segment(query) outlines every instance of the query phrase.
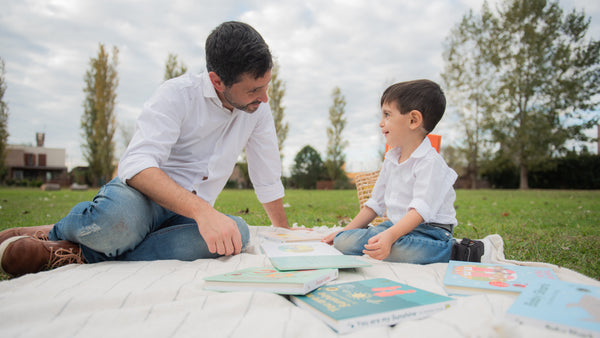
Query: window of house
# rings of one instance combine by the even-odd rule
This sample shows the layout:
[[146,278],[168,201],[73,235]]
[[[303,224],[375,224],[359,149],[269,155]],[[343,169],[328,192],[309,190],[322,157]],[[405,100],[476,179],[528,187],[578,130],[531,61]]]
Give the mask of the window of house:
[[38,165],[40,166],[44,166],[48,165],[46,163],[46,154],[38,154]]
[[26,154],[25,152],[24,157],[25,166],[35,166],[35,154],[27,153]]

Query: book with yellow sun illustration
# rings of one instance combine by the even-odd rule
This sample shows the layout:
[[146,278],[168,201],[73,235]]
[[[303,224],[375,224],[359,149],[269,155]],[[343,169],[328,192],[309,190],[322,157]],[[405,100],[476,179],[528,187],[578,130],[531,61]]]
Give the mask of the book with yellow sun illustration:
[[273,266],[279,270],[287,271],[298,270],[336,268],[353,268],[370,266],[372,265],[358,256],[343,255],[341,252],[330,245],[319,241],[313,241],[289,243],[264,240],[261,244],[262,250],[269,258]]
[[393,325],[406,320],[413,320],[427,317],[445,309],[457,302],[452,298],[420,289],[384,278],[364,280],[323,286],[304,296],[292,296],[291,300],[298,306],[310,311],[339,333],[344,333],[367,327],[389,325]]
[[282,228],[278,228],[273,230],[275,231],[262,233],[261,235],[267,239],[273,240],[279,242],[289,242],[287,243],[295,242],[316,241],[320,241],[324,236],[323,234],[309,229],[301,229],[293,230]]

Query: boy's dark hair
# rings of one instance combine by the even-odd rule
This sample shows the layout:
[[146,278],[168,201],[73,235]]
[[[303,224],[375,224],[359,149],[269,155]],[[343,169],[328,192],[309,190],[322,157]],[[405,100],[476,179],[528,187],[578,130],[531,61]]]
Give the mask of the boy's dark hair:
[[411,81],[397,83],[387,88],[382,95],[381,100],[381,107],[385,103],[396,103],[397,107],[401,114],[406,114],[413,110],[421,112],[423,119],[423,127],[429,134],[441,119],[445,111],[446,101],[443,91],[437,83],[429,80],[415,80]]
[[207,69],[210,72],[215,72],[227,87],[239,82],[242,74],[247,73],[256,79],[263,76],[273,65],[272,57],[268,46],[259,33],[249,25],[241,22],[230,21],[223,23],[214,29],[208,37],[205,45]]

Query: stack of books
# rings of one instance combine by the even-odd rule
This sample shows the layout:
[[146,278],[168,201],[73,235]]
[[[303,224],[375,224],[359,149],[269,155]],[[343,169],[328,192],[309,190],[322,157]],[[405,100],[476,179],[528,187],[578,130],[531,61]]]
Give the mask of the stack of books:
[[363,280],[339,284],[330,284],[338,277],[339,269],[366,267],[372,265],[361,257],[344,255],[333,247],[320,241],[320,237],[309,231],[280,231],[265,239],[260,246],[274,267],[253,267],[211,276],[205,278],[204,289],[227,292],[232,291],[258,291],[275,293],[289,296],[292,301],[300,307],[307,309],[315,314],[336,331],[342,333],[373,326],[393,325],[401,321],[422,318],[443,310],[455,303],[454,299],[382,278]]

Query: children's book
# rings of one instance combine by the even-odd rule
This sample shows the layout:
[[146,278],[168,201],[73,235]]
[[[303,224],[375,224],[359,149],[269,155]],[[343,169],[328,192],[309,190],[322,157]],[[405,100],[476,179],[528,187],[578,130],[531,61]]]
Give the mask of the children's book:
[[537,280],[559,280],[551,268],[546,268],[538,267],[480,263],[459,261],[450,261],[445,274],[443,283],[446,290],[449,294],[456,295],[470,295],[484,293],[495,293],[516,296],[525,289],[528,284]]
[[517,298],[506,313],[506,317],[522,324],[531,325],[545,328],[555,332],[572,334],[581,337],[600,337],[600,288],[592,286],[552,280],[541,280],[536,282],[532,282]]
[[371,264],[356,256],[343,255],[341,252],[330,245],[319,241],[312,241],[291,243],[279,242],[266,240],[261,243],[262,250],[269,258],[274,267],[282,271],[295,270],[317,269],[334,268],[353,268],[370,266]]
[[338,269],[332,269],[313,270],[293,271],[280,271],[271,268],[257,267],[253,267],[208,277],[204,278],[205,282],[204,288],[208,290],[223,291],[260,291],[291,295],[303,295],[331,281],[335,280],[338,276]]
[[343,333],[374,326],[393,325],[401,321],[424,318],[447,308],[456,302],[453,298],[437,294],[396,282],[383,278],[378,278],[323,286],[304,296],[291,296],[291,300],[299,307],[306,309],[314,314],[339,333]]
[[320,241],[325,235],[311,230],[294,230],[279,228],[272,232],[267,232],[260,234],[264,237],[268,239],[280,242],[293,242],[316,241]]

